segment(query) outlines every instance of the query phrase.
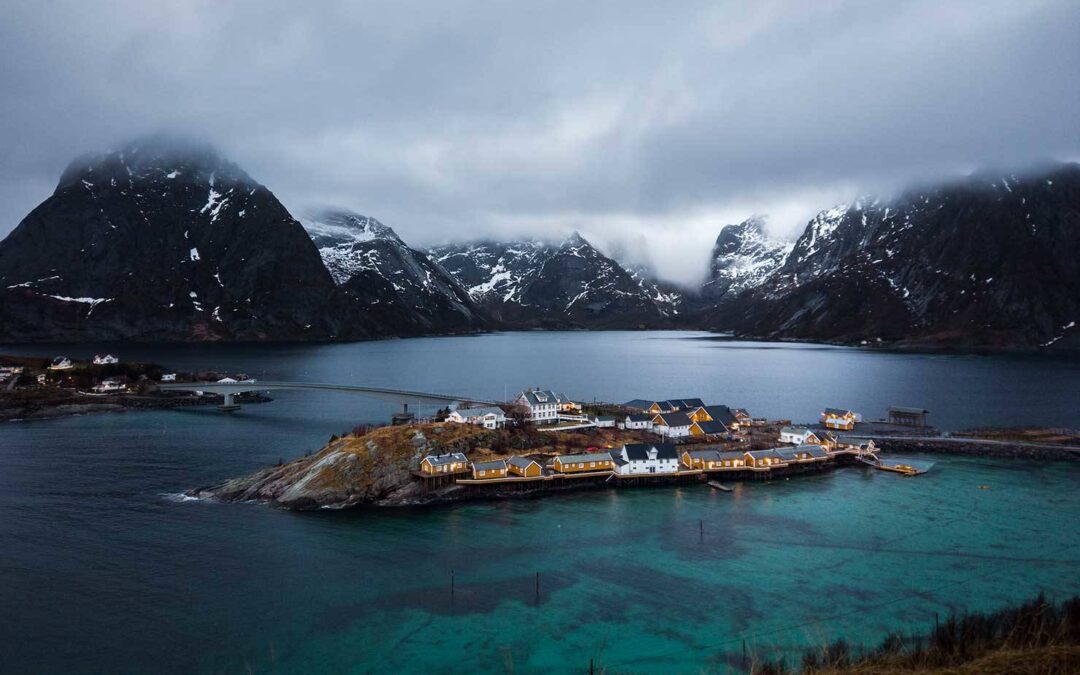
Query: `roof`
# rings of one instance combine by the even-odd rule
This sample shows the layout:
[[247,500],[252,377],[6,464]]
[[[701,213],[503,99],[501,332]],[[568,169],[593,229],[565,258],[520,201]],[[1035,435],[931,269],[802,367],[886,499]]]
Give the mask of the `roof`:
[[796,459],[799,453],[799,449],[796,447],[787,447],[785,448],[777,448],[773,450],[775,454],[786,460]]
[[449,454],[437,455],[429,455],[423,459],[426,460],[435,466],[439,466],[457,462],[467,462],[467,459],[465,455],[461,453],[447,453]]
[[889,406],[889,413],[894,413],[918,415],[928,414],[930,411],[920,408],[897,406]]
[[669,399],[664,402],[668,404],[673,408],[680,409],[684,409],[688,408],[693,409],[705,407],[705,404],[701,398],[683,398],[681,399]]
[[595,419],[599,421],[615,421],[617,417],[613,416],[596,416]]
[[712,460],[719,459],[720,452],[714,449],[712,450],[690,450],[685,452],[692,458],[697,459],[710,459]]
[[494,406],[486,406],[482,407],[478,407],[459,409],[455,411],[459,415],[466,418],[477,417],[482,417],[490,414],[494,414],[498,416],[506,414],[501,408]]
[[749,418],[750,416],[747,410],[742,408],[737,408],[732,411],[737,416],[741,415]]
[[737,424],[737,419],[729,407],[725,405],[712,405],[703,407],[706,413],[715,421],[723,423],[726,426],[732,426]]
[[518,398],[524,397],[530,405],[558,404],[558,395],[552,391],[548,390],[533,389],[524,391],[519,394]]
[[749,454],[752,458],[757,459],[768,457],[776,457],[780,456],[775,449],[767,449],[763,450],[747,451],[743,454]]
[[565,404],[574,403],[574,402],[563,394],[559,392],[553,392],[555,395],[556,401],[561,404]]
[[665,443],[660,443],[656,444],[627,444],[622,447],[626,454],[627,458],[632,461],[645,461],[649,459],[649,452],[654,448],[657,452],[657,459],[678,459],[678,454],[674,445]]
[[524,469],[533,464],[540,464],[534,460],[519,456],[514,456],[506,460],[507,464]]
[[611,461],[612,458],[610,453],[587,453],[589,454],[566,455],[561,455],[555,458],[565,463],[588,462],[602,462]]
[[814,457],[828,457],[828,454],[821,446],[813,444],[804,444],[796,447],[795,451],[808,454]]
[[843,416],[854,414],[852,410],[833,408],[826,408],[824,413],[828,415]]
[[726,432],[727,430],[723,422],[713,421],[696,422],[697,427],[705,434],[717,434]]
[[727,451],[725,452],[718,452],[718,457],[720,460],[737,459],[741,459],[745,456],[743,451]]
[[662,421],[655,423],[661,426],[675,427],[690,426],[692,423],[687,414],[682,412],[658,413],[657,418]]
[[785,426],[779,431],[783,434],[802,434],[813,433],[809,429],[805,427]]
[[496,460],[494,461],[490,461],[477,463],[473,463],[474,470],[483,470],[500,469],[504,470],[507,468],[507,464],[505,460]]
[[674,412],[674,406],[668,401],[655,401],[650,403],[650,407],[653,405],[657,406],[661,412]]
[[626,416],[626,419],[632,422],[651,422],[654,416],[644,413],[635,413]]

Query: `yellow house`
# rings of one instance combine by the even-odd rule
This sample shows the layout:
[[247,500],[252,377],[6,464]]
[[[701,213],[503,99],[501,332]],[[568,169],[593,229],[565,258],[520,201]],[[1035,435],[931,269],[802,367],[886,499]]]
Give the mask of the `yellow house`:
[[722,452],[715,450],[687,450],[682,453],[682,461],[684,465],[692,469],[709,470],[715,470],[729,468],[739,468],[745,466],[744,452]]
[[524,477],[538,477],[542,476],[542,466],[534,460],[518,456],[514,456],[507,460],[507,465],[509,473]]
[[743,453],[745,466],[760,468],[786,464],[783,459],[774,449],[767,450],[747,451]]
[[857,420],[857,414],[850,410],[831,408],[826,408],[822,414],[822,422],[827,428],[834,429],[845,430],[849,431],[853,429]]
[[695,437],[721,435],[727,433],[727,428],[721,422],[711,421],[693,421],[690,430],[690,436]]
[[432,476],[437,475],[461,473],[469,471],[469,462],[463,453],[449,453],[442,455],[431,455],[424,457],[420,464],[420,469],[421,473]]
[[497,460],[495,461],[481,462],[472,464],[472,474],[474,479],[485,479],[506,478],[508,471],[506,460]]
[[609,453],[591,453],[593,454],[563,455],[557,456],[553,463],[552,468],[559,473],[575,473],[593,471],[609,471],[614,469],[614,463]]

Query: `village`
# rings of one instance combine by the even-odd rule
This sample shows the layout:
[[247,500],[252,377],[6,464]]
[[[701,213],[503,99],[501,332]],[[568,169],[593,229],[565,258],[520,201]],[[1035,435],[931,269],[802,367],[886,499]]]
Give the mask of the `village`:
[[[863,421],[860,414],[848,409],[824,408],[818,424],[811,427],[753,418],[746,409],[707,404],[700,398],[657,400],[636,399],[617,405],[590,406],[604,409],[608,414],[589,413],[587,407],[558,392],[538,388],[523,391],[506,406],[465,407],[444,412],[445,423],[477,425],[490,430],[512,425],[533,425],[538,431],[554,433],[591,429],[614,429],[656,439],[605,447],[587,447],[585,451],[551,456],[521,455],[472,461],[461,452],[426,455],[412,473],[430,489],[452,484],[475,487],[517,484],[539,488],[545,483],[568,485],[576,480],[631,485],[702,481],[724,491],[729,488],[708,479],[719,478],[762,480],[777,476],[817,471],[845,463],[860,463],[906,475],[917,475],[921,471],[913,466],[882,463],[873,440],[839,433],[852,431]],[[893,407],[885,424],[914,429],[925,428],[927,410]]]

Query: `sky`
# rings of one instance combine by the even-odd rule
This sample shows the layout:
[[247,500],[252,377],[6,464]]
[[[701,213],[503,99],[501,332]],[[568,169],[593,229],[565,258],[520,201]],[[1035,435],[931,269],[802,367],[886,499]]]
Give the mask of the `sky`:
[[763,212],[775,237],[794,238],[816,212],[864,193],[887,194],[907,184],[956,176],[987,167],[1014,170],[1048,159],[1080,160],[1080,4],[1074,0],[730,2],[574,1],[528,2],[292,2],[0,0],[0,238],[52,192],[65,165],[79,154],[116,148],[141,135],[166,131],[208,140],[276,194],[295,215],[321,205],[342,205],[385,222],[414,247],[481,237],[563,237],[576,229],[603,249],[679,283],[693,283],[705,273],[711,246],[722,226]]

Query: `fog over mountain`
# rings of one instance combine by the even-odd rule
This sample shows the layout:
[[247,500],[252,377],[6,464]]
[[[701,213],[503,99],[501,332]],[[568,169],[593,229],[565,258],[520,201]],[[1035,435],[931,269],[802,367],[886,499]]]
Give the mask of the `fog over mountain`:
[[604,253],[629,263],[650,265],[664,278],[690,284],[705,278],[719,229],[765,212],[771,237],[793,239],[825,205],[849,202],[859,194],[889,194],[904,186],[997,166],[1011,172],[1045,159],[1080,160],[1080,5],[1070,0],[959,2],[687,2],[674,7],[650,2],[499,4],[468,2],[432,3],[422,9],[403,3],[216,3],[193,1],[164,5],[117,0],[98,2],[3,3],[0,14],[0,238],[49,195],[72,156],[121,145],[142,134],[163,130],[204,138],[266,185],[292,213],[329,203],[379,217],[418,250],[455,240],[542,236],[558,242],[577,230]]

